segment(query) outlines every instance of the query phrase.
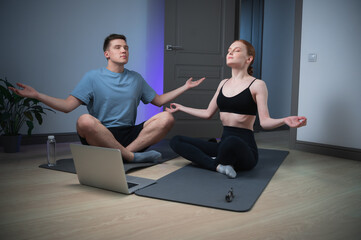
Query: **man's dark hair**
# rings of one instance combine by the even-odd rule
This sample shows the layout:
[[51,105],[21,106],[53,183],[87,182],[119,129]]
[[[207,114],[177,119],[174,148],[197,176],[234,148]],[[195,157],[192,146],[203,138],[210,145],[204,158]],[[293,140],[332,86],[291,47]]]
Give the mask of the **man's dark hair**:
[[113,34],[109,35],[109,36],[105,38],[103,46],[103,50],[104,52],[108,49],[110,41],[114,40],[115,39],[121,39],[125,41],[126,43],[126,37],[124,35],[118,34]]

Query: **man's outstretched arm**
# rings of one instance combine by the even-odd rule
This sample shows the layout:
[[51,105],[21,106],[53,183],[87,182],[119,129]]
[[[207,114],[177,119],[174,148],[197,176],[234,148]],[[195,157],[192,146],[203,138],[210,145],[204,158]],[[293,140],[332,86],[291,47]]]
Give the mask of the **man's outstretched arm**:
[[186,91],[199,85],[206,79],[204,78],[202,78],[198,80],[194,81],[192,79],[194,78],[189,78],[184,85],[178,88],[166,93],[159,95],[157,94],[151,102],[154,105],[158,106],[162,106],[167,103],[171,101]]
[[40,93],[33,88],[27,85],[19,83],[16,84],[20,87],[20,89],[9,87],[10,91],[11,90],[18,95],[24,97],[37,99],[46,105],[56,110],[67,113],[72,111],[76,108],[82,104],[82,102],[78,99],[73,96],[70,95],[68,98],[64,99],[55,98],[44,94]]

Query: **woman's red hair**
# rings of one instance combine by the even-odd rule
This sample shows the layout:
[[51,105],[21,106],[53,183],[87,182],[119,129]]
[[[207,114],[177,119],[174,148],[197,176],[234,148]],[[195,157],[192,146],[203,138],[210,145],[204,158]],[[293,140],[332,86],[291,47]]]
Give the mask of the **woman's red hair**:
[[249,75],[253,75],[253,68],[252,64],[254,63],[255,55],[255,49],[252,44],[245,40],[237,40],[234,42],[238,42],[236,41],[243,43],[246,47],[248,56],[252,56],[253,58],[247,70],[247,71]]

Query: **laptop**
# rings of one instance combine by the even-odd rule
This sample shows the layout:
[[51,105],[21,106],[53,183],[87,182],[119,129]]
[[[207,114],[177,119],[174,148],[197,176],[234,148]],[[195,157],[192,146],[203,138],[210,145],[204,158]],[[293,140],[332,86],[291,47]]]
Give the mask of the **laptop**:
[[144,178],[126,175],[124,169],[123,160],[119,149],[115,149],[91,146],[76,144],[70,144],[71,151],[73,156],[76,171],[80,184],[127,194],[133,193],[137,190],[155,183],[155,180]]

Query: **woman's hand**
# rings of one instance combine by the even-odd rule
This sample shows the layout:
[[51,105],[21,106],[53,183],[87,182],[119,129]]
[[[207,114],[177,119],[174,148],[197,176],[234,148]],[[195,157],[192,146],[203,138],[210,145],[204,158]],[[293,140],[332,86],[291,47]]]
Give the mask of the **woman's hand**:
[[305,126],[307,123],[307,118],[302,116],[303,117],[295,116],[291,116],[284,118],[285,125],[286,123],[289,127],[293,128],[297,128]]
[[180,108],[182,105],[175,103],[171,103],[169,109],[167,106],[165,110],[170,113],[174,113],[180,110]]

